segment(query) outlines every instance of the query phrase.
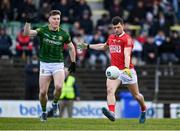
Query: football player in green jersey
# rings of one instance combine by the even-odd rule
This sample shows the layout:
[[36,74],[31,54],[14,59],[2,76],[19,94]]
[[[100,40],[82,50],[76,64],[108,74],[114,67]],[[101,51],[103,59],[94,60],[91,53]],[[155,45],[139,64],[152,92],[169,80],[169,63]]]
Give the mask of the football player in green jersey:
[[61,12],[58,10],[53,10],[51,11],[50,11],[48,20],[49,24],[36,29],[37,30],[32,30],[31,28],[30,19],[28,18],[27,17],[26,22],[24,28],[24,35],[33,36],[38,36],[40,39],[40,54],[39,52],[40,65],[39,86],[40,86],[39,97],[42,109],[42,114],[40,117],[41,121],[46,121],[47,119],[47,115],[46,106],[48,99],[48,94],[47,96],[49,86],[52,79],[54,80],[55,89],[54,92],[54,99],[52,104],[54,115],[57,116],[58,106],[58,100],[60,96],[60,92],[63,85],[64,79],[65,79],[64,66],[63,48],[64,44],[67,44],[67,48],[68,47],[71,60],[71,64],[69,67],[69,73],[73,72],[74,74],[76,67],[75,60],[76,56],[75,49],[73,44],[71,41],[69,34],[60,27],[60,20]]

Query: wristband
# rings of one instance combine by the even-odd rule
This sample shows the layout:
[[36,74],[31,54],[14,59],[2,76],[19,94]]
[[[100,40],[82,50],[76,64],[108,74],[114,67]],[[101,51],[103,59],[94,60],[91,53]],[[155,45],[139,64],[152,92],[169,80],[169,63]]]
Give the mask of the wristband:
[[89,44],[87,45],[87,49],[90,49]]

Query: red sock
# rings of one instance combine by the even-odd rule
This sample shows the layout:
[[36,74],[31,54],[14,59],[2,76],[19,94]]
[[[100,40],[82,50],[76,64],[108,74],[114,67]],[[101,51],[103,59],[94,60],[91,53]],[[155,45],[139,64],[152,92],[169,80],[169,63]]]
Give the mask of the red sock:
[[108,105],[109,111],[115,112],[115,105]]
[[146,106],[142,106],[141,109],[142,112],[145,112],[146,110]]

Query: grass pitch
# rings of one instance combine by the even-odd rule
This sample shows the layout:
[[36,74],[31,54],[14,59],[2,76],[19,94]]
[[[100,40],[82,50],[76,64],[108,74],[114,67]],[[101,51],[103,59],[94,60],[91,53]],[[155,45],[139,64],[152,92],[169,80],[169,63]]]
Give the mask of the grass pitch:
[[144,124],[140,124],[138,123],[138,119],[118,119],[114,122],[112,122],[107,119],[87,119],[67,118],[62,118],[64,119],[56,118],[48,118],[48,122],[40,122],[39,119],[33,118],[0,118],[0,130],[121,130],[119,129],[128,130],[180,130],[180,119],[147,119],[146,123]]

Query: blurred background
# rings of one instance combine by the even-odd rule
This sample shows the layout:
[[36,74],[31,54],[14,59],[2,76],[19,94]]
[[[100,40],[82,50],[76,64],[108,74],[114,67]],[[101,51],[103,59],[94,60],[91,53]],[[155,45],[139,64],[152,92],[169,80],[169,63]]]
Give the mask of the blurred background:
[[[104,42],[107,40],[107,36],[112,33],[112,28],[110,24],[111,18],[115,16],[119,16],[123,18],[125,23],[125,31],[131,35],[134,39],[133,60],[138,75],[140,91],[144,96],[149,108],[148,113],[148,117],[157,118],[163,118],[165,117],[176,118],[180,117],[180,59],[180,0],[1,0],[0,3],[0,101],[0,116],[4,117],[8,116],[4,109],[8,109],[9,113],[13,109],[12,105],[17,106],[17,114],[8,117],[33,117],[38,115],[40,111],[38,100],[38,75],[39,66],[38,61],[39,41],[37,37],[33,38],[23,36],[22,32],[26,16],[31,16],[32,24],[32,28],[36,28],[42,25],[47,24],[48,12],[53,9],[60,10],[62,14],[61,19],[61,27],[68,31],[75,46],[79,43],[84,41],[90,44]],[[108,52],[93,51],[95,50],[84,51],[77,49],[77,72],[75,75],[79,89],[79,95],[80,99],[74,104],[77,106],[73,108],[73,116],[76,117],[78,110],[82,115],[78,117],[83,117],[82,111],[80,107],[84,105],[83,109],[87,109],[87,113],[84,117],[102,117],[101,112],[98,110],[105,104],[106,98],[106,85],[105,70],[109,64],[109,56]],[[117,93],[117,101],[121,103],[117,110],[125,108],[125,111],[121,110],[119,117],[126,117],[131,110],[138,108],[136,103],[132,105],[133,98],[127,94],[127,87],[122,87]],[[70,60],[66,47],[64,47],[65,66],[69,64]],[[53,90],[53,82],[49,90],[49,100],[52,100]],[[124,104],[123,101],[130,102],[129,105]],[[34,110],[30,114],[26,115],[26,112]],[[33,105],[33,101],[36,101],[37,105]],[[94,102],[100,102],[100,104],[94,104]],[[129,117],[138,117],[133,115]],[[127,95],[121,94],[125,92]],[[83,103],[78,103],[82,101]]]

